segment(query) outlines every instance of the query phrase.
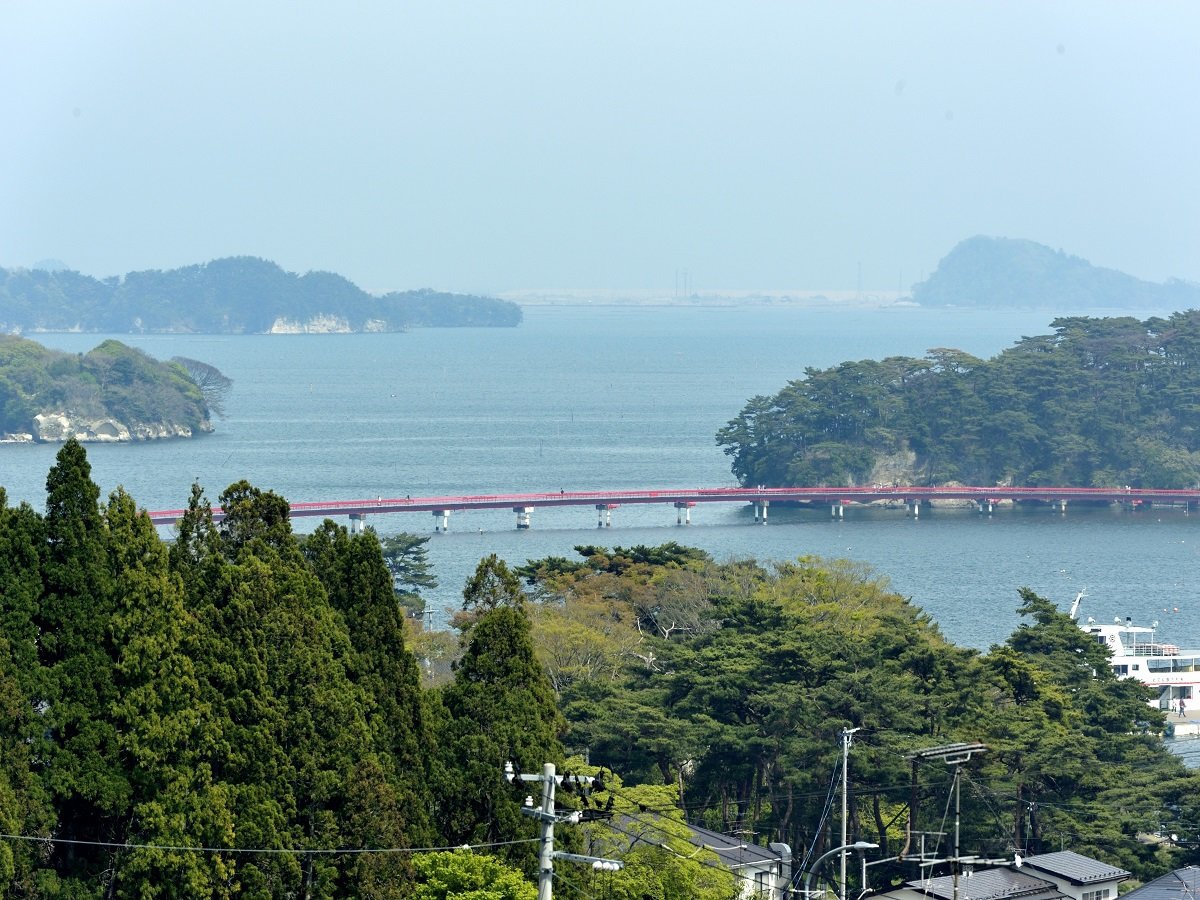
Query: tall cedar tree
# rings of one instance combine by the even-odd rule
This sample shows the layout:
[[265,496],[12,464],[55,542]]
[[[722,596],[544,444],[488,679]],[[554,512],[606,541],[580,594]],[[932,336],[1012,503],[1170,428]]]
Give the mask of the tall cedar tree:
[[[33,764],[34,744],[41,745],[44,729],[43,717],[36,711],[34,703],[45,696],[39,657],[39,610],[42,590],[41,551],[45,544],[43,518],[27,504],[8,509],[4,490],[0,487],[0,825],[8,833],[48,836],[53,829],[54,815],[44,784]],[[37,864],[36,849],[31,843],[5,842],[0,847],[0,895],[30,896],[35,894],[32,876]]]
[[[125,837],[125,819],[129,815],[132,788],[120,757],[120,738],[110,711],[119,698],[114,674],[118,651],[112,640],[114,592],[108,565],[108,541],[99,504],[99,488],[90,480],[90,467],[83,447],[73,439],[63,445],[47,478],[46,533],[42,615],[38,623],[46,677],[45,704],[46,747],[39,756],[46,761],[43,774],[58,811],[58,836],[68,840],[119,842]],[[99,882],[118,865],[115,850],[61,842],[55,845],[57,871],[69,881]]]
[[[380,545],[373,531],[351,536],[345,528],[327,520],[300,547],[325,587],[331,606],[340,614],[354,651],[348,665],[348,675],[365,692],[371,705],[370,720],[375,748],[385,768],[379,775],[390,787],[392,813],[386,818],[376,817],[372,832],[357,836],[365,846],[391,847],[425,845],[435,841],[428,810],[432,807],[428,767],[432,737],[427,726],[417,662],[406,646],[404,615],[393,588],[393,578],[383,560]],[[393,878],[411,875],[411,865],[404,854],[381,857],[362,856],[355,864],[358,869],[391,867]]]
[[[213,739],[211,718],[204,714],[193,657],[196,646],[196,619],[184,606],[181,580],[169,571],[167,550],[145,513],[138,512],[132,499],[120,489],[111,496],[105,511],[114,588],[115,612],[111,627],[119,655],[116,670],[119,699],[111,710],[121,738],[121,758],[127,762],[133,793],[133,813],[127,837],[132,844],[169,846],[230,846],[235,837],[227,790],[214,783],[212,768],[201,752]],[[141,898],[160,897],[227,896],[233,866],[222,854],[161,850],[142,847],[126,853],[116,877],[118,895]]]
[[[518,811],[526,788],[507,784],[502,777],[505,763],[511,761],[520,771],[539,772],[545,762],[562,763],[564,751],[560,740],[566,729],[548,679],[536,656],[520,590],[503,592],[507,600],[489,605],[502,594],[491,589],[496,585],[511,585],[515,579],[504,563],[493,556],[483,560],[464,594],[464,607],[482,611],[465,637],[470,640],[455,671],[455,678],[442,695],[447,714],[440,743],[444,769],[439,822],[443,836],[450,844],[508,841],[532,838],[536,833],[535,822]],[[509,848],[504,855],[532,872],[536,853],[528,843]],[[472,586],[486,585],[485,601],[470,594]]]

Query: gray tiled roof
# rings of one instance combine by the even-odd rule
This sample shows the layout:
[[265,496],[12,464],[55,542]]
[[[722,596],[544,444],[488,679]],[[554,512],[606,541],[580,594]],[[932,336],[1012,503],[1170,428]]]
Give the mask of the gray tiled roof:
[[[761,867],[781,860],[776,852],[735,835],[730,835],[690,824],[685,826],[691,833],[690,843],[713,851],[725,866],[732,869],[751,865]],[[656,845],[667,838],[667,832],[658,824],[659,818],[655,813],[645,813],[636,817],[619,815],[614,822],[616,830],[632,840],[631,847],[639,841]]]
[[780,859],[779,854],[766,847],[750,842],[743,842],[739,837],[730,835],[693,825],[687,825],[695,838],[692,843],[704,846],[714,851],[727,867],[734,868],[750,864],[759,864],[775,862]]
[[1200,891],[1200,867],[1186,867],[1167,874],[1123,895],[1122,900],[1182,900],[1180,899],[1193,900]]
[[[996,868],[976,871],[972,874],[960,876],[958,880],[957,900],[1006,900],[1010,898],[1028,898],[1032,900],[1052,900],[1063,896],[1055,884],[1032,875],[1009,868]],[[910,881],[905,885],[910,889],[932,897],[953,899],[955,894],[953,875]]]
[[1131,873],[1125,870],[1075,852],[1066,850],[1028,857],[1023,862],[1024,866],[1053,874],[1080,885],[1090,884],[1101,881],[1122,880],[1129,877]]

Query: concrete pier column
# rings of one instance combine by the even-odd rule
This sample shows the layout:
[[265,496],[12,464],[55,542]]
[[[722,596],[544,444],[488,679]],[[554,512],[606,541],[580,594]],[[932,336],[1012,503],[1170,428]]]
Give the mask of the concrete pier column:
[[596,504],[595,507],[598,512],[598,521],[597,528],[607,527],[611,527],[612,510],[618,507],[616,504]]
[[920,504],[920,500],[915,500],[913,501],[908,501],[912,518],[919,518]]
[[448,528],[449,510],[445,509],[433,510],[432,513],[435,519],[435,532],[447,532]]
[[674,506],[677,510],[677,525],[690,525],[690,509],[695,506],[695,502],[685,501],[675,501]]
[[364,532],[365,528],[365,514],[361,513],[349,513],[349,532],[352,534],[360,534]]
[[1059,508],[1060,514],[1065,515],[1067,508],[1067,500],[1064,498],[1059,501]]
[[760,500],[757,505],[758,515],[755,520],[763,525],[767,524],[769,501],[767,500]]
[[840,519],[844,518],[844,513],[845,505],[841,502],[836,502],[831,508],[831,512],[833,517]]
[[531,526],[531,519],[532,507],[514,507],[513,510],[516,514],[517,518],[516,528],[519,530],[528,530]]

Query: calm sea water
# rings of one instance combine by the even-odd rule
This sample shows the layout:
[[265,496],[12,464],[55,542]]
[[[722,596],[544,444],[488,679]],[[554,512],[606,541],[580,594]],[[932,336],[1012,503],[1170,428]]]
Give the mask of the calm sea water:
[[[993,312],[963,311],[534,307],[518,329],[444,329],[389,335],[117,337],[161,359],[182,354],[214,364],[235,381],[227,417],[213,434],[189,441],[88,446],[94,478],[106,493],[121,483],[146,509],[180,508],[197,479],[213,498],[241,477],[296,501],[390,496],[707,486],[735,483],[713,435],[755,394],[772,394],[809,367],[826,367],[845,360],[922,354],[931,347],[955,347],[986,358],[1026,335],[1049,333],[1052,314],[1037,311]],[[772,510],[768,526],[752,525],[749,509],[711,504],[695,508],[691,527],[678,527],[671,506],[618,508],[612,528],[598,530],[593,509],[535,510],[531,531],[517,531],[511,511],[454,513],[448,533],[434,534],[431,515],[383,515],[370,521],[382,534],[405,530],[432,534],[428,550],[442,584],[428,596],[435,610],[457,604],[465,580],[482,555],[495,552],[514,564],[549,555],[572,556],[575,544],[636,545],[675,540],[703,548],[718,559],[749,556],[785,561],[807,553],[866,561],[930,614],[953,641],[981,649],[1003,640],[1017,625],[1017,588],[1027,586],[1065,606],[1086,588],[1086,614],[1160,621],[1163,634],[1185,644],[1200,643],[1200,607],[1192,584],[1200,552],[1200,516],[1174,511],[999,511],[990,518],[966,511],[924,511],[916,522],[897,512],[850,510],[843,521],[832,521],[827,511]],[[44,502],[44,481],[57,447],[0,445],[0,480],[12,501]],[[38,341],[73,352],[89,350],[103,335],[42,335]],[[296,530],[310,530],[317,522],[301,518]]]

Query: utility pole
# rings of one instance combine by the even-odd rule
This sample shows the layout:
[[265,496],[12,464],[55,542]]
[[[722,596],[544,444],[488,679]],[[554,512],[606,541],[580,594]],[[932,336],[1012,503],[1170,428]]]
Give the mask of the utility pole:
[[952,867],[952,900],[959,900],[959,884],[962,859],[960,841],[961,805],[961,769],[974,755],[986,753],[989,748],[978,741],[941,746],[916,752],[909,757],[914,760],[914,772],[916,760],[937,759],[953,767],[952,789],[955,799],[955,813],[953,857],[949,861]]
[[532,797],[527,797],[522,813],[538,820],[541,828],[538,874],[538,889],[537,900],[552,900],[553,888],[553,862],[556,858],[577,862],[590,863],[594,869],[613,871],[623,868],[623,863],[619,861],[568,853],[554,850],[554,825],[558,823],[575,824],[582,821],[581,811],[574,811],[565,816],[558,816],[555,811],[555,791],[557,784],[565,780],[572,784],[590,784],[595,780],[590,776],[557,776],[554,763],[545,763],[541,775],[517,774],[511,761],[505,763],[505,779],[511,783],[524,782],[541,782],[542,790],[541,807],[533,807]]
[[840,876],[839,887],[839,900],[846,900],[848,833],[848,757],[849,751],[852,741],[852,735],[860,729],[856,727],[851,729],[843,729],[841,733],[842,747],[841,832]]

